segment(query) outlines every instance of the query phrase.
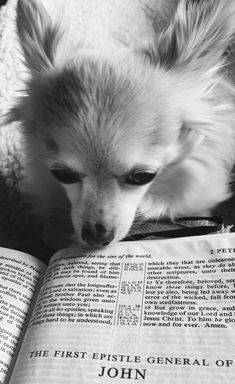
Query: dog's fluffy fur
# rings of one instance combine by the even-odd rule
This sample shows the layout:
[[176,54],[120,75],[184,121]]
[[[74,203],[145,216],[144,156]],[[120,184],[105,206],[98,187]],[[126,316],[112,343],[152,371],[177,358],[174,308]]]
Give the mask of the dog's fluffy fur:
[[[98,246],[122,239],[128,232],[135,218],[149,219],[170,218],[208,213],[216,205],[230,196],[229,187],[234,160],[235,138],[235,123],[234,88],[222,73],[226,63],[223,53],[231,42],[235,29],[235,1],[209,0],[198,3],[181,0],[171,23],[148,49],[125,49],[114,52],[102,52],[85,49],[81,43],[79,49],[66,40],[66,35],[52,22],[43,7],[33,0],[19,0],[17,12],[17,28],[26,63],[30,71],[30,78],[27,83],[25,94],[11,111],[9,121],[20,121],[33,153],[43,147],[46,177],[45,198],[58,193],[56,185],[62,184],[70,203],[73,227],[78,241]],[[59,181],[53,182],[49,170]]]

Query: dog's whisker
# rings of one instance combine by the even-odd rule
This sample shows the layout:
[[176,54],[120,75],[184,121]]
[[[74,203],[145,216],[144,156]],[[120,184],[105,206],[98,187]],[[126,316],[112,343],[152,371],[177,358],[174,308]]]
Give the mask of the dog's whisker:
[[55,153],[55,151],[44,151],[42,152],[41,152],[27,159],[26,165],[27,164],[29,164],[33,162],[33,161],[42,157],[44,158],[46,154],[47,155],[52,155],[50,154],[54,155]]

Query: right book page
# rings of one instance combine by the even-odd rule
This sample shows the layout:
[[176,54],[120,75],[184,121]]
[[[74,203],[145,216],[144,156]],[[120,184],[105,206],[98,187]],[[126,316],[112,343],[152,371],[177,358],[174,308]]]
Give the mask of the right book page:
[[189,238],[119,243],[102,250],[83,255],[77,250],[72,249],[59,252],[52,260],[48,268],[10,383],[14,384],[23,383],[68,383],[72,384],[127,383],[135,382],[169,384],[208,384],[235,383],[235,234],[221,234]]

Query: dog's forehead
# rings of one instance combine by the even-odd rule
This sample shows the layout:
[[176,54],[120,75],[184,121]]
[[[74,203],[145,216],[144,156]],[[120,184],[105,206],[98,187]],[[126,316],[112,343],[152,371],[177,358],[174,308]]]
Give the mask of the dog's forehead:
[[63,130],[72,128],[88,135],[94,134],[101,135],[113,133],[109,126],[117,125],[123,130],[130,129],[134,124],[143,123],[150,125],[158,122],[159,118],[164,115],[165,119],[169,114],[168,108],[169,108],[168,96],[165,90],[165,83],[162,75],[156,80],[151,69],[137,64],[136,68],[124,63],[121,68],[109,63],[96,61],[91,59],[87,59],[77,63],[72,63],[66,67],[57,71],[50,73],[42,80],[36,80],[31,97],[35,97],[35,104],[37,107],[37,114],[39,119],[43,120],[44,125],[49,125],[51,130],[58,129],[62,126]]
[[[92,122],[98,126],[100,118],[116,118],[120,112],[120,108],[128,110],[128,106],[136,91],[132,83],[126,77],[118,75],[114,68],[110,65],[105,63],[101,64],[91,60],[87,60],[79,64],[72,64],[55,72],[48,74],[41,85],[36,82],[35,87],[34,86],[36,98],[41,98],[42,111],[46,114],[47,121],[53,121],[56,117],[58,121],[67,122],[69,118],[78,122],[81,127],[85,128]],[[39,94],[36,90],[39,89]]]
[[[43,112],[41,118],[39,110],[39,119],[44,120],[44,126],[48,125],[48,136],[54,141],[59,153],[63,158],[68,157],[70,162],[94,169],[116,168],[120,174],[130,169],[137,164],[146,164],[151,157],[151,147],[160,144],[165,144],[169,138],[168,129],[171,123],[167,121],[170,114],[165,110],[167,106],[160,93],[155,101],[151,94],[152,89],[146,88],[145,79],[138,81],[133,81],[133,79],[107,64],[101,64],[88,60],[77,65],[71,65],[53,74],[44,85],[44,92],[41,96],[42,107]],[[155,150],[154,159],[158,157]]]
[[110,141],[106,140],[100,141],[90,142],[89,145],[79,142],[76,137],[66,142],[59,143],[54,157],[55,163],[61,163],[79,172],[86,174],[91,174],[96,176],[103,175],[111,175],[122,176],[134,169],[156,169],[160,167],[164,161],[165,151],[165,147],[158,145],[148,146],[150,145],[145,145],[144,138],[142,140],[134,138],[127,138],[124,136],[122,140]]

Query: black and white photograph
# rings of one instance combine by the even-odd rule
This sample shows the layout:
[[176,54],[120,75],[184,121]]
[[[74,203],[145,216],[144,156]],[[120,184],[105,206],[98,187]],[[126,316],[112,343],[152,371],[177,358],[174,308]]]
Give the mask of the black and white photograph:
[[0,384],[230,384],[235,382],[235,0],[1,0],[0,5]]

